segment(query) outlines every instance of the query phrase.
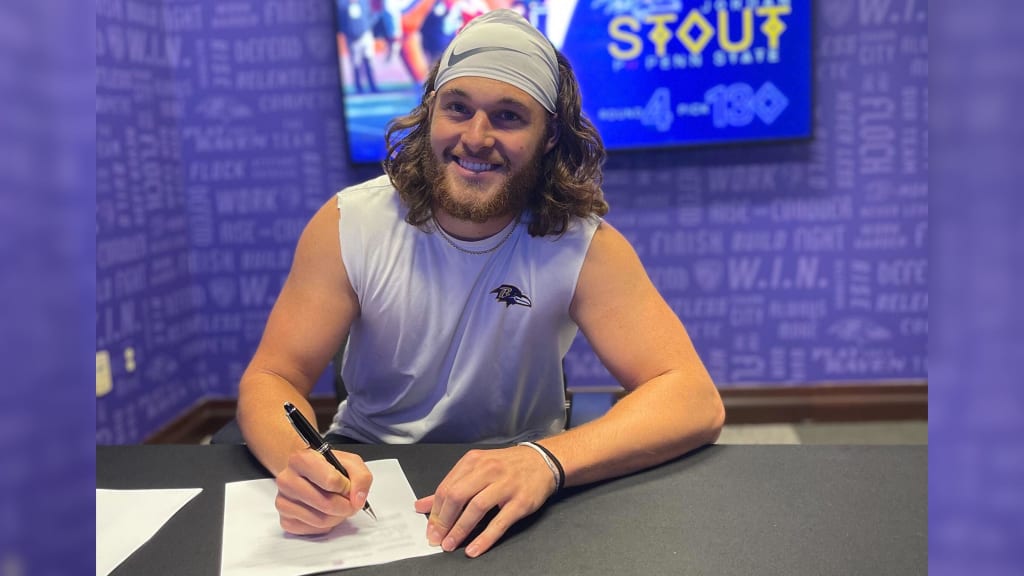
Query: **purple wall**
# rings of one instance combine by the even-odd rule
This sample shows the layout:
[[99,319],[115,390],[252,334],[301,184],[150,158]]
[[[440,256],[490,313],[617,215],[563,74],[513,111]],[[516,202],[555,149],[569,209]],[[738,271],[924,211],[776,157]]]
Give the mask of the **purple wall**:
[[[296,239],[308,217],[335,190],[379,172],[345,166],[331,3],[326,1],[249,0],[226,3],[179,1],[156,4],[104,0],[97,4],[96,41],[97,93],[97,443],[138,443],[204,396],[232,396],[288,268]],[[631,239],[659,289],[685,324],[719,386],[790,385],[845,381],[872,382],[925,378],[928,319],[928,57],[926,5],[910,2],[832,0],[815,3],[815,136],[811,141],[768,145],[630,153],[613,156],[607,164],[605,189],[613,210],[607,219]],[[570,385],[615,384],[580,337],[567,358]]]

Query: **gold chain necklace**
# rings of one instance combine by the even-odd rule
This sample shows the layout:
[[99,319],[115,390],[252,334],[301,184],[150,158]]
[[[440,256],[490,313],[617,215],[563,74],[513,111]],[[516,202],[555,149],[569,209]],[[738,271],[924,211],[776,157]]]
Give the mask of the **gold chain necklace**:
[[433,221],[441,236],[448,244],[457,250],[464,253],[474,255],[481,255],[493,252],[499,248],[507,241],[518,225],[519,222],[518,217],[513,224],[499,242],[490,248],[476,251],[467,249],[460,246],[455,243],[444,230],[435,217],[432,216]]

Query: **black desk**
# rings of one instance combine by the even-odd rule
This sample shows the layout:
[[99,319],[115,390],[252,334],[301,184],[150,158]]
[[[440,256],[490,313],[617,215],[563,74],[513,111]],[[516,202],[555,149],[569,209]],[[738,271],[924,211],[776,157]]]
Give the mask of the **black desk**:
[[[711,574],[810,576],[849,574],[877,576],[927,574],[927,447],[857,446],[729,446],[711,446],[681,459],[638,474],[579,489],[571,489],[514,528],[485,555],[470,561],[461,551],[352,570],[343,573],[411,575],[503,574],[550,576],[570,574]],[[217,575],[219,568],[225,482],[266,477],[267,473],[243,446],[97,446],[97,487],[119,489],[203,487],[204,491],[175,515],[149,542],[125,561],[113,574],[160,574]],[[358,446],[346,447],[368,459],[398,458],[418,497],[429,494],[468,446]]]

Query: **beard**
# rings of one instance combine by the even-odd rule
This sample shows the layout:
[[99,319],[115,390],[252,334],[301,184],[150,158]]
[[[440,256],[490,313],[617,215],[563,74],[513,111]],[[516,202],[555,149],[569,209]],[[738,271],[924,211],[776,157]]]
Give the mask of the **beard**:
[[[455,198],[451,191],[451,183],[441,161],[437,159],[429,147],[422,156],[420,163],[427,181],[431,183],[435,205],[457,219],[477,223],[483,223],[495,217],[522,212],[528,203],[528,199],[538,187],[540,180],[543,152],[540,145],[520,168],[509,174],[496,193],[486,199],[475,201],[468,201]],[[462,186],[472,192],[477,191],[484,192],[485,188],[474,182],[461,182]]]

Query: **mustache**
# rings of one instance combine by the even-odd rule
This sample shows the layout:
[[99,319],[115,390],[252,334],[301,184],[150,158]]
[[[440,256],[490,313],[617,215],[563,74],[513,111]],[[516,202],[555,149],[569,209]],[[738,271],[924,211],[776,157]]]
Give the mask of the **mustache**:
[[476,155],[468,153],[456,153],[453,151],[448,151],[447,156],[475,162],[484,163],[500,166],[504,166],[508,163],[503,159],[499,159],[496,161],[486,155]]
[[[428,146],[418,154],[419,166],[426,185],[430,187],[429,194],[434,209],[440,208],[458,219],[482,223],[495,216],[511,213],[519,213],[529,208],[535,195],[539,193],[541,181],[543,152],[539,149],[523,161],[522,167],[510,170],[500,188],[487,200],[479,203],[458,201],[452,195],[450,174],[445,168],[446,162],[438,157]],[[450,150],[442,158],[452,154]]]

